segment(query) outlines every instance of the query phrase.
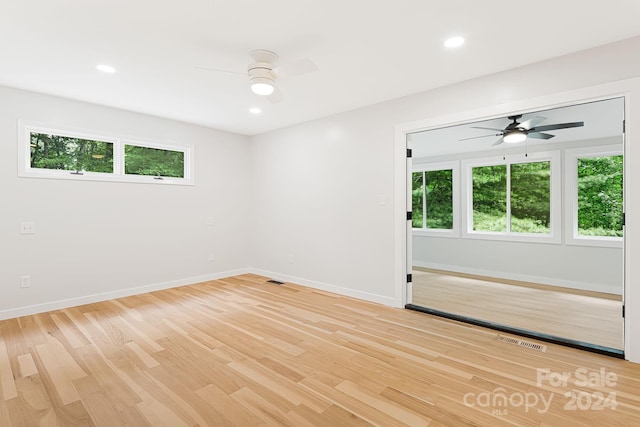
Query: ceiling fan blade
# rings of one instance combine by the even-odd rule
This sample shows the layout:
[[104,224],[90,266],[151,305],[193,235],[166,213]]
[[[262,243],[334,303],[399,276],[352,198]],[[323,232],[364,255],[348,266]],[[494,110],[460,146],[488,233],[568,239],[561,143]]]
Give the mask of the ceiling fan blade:
[[476,129],[491,130],[501,132],[505,131],[503,130],[505,129],[498,128],[480,127],[474,126],[470,128],[472,128]]
[[569,123],[564,123],[552,125],[548,125],[536,127],[530,129],[530,132],[541,132],[553,130],[564,129],[569,128],[580,127],[584,126],[584,122],[573,122]]
[[535,132],[530,132],[526,135],[530,138],[538,139],[542,139],[547,140],[553,138],[555,135],[545,133]]
[[275,74],[280,78],[285,78],[297,76],[313,72],[318,70],[317,66],[314,62],[309,59],[301,59],[279,66],[274,69]]
[[267,100],[268,99],[270,103],[274,104],[282,102],[284,100],[284,96],[280,90],[276,85],[274,88],[274,92],[270,95],[267,96]]
[[247,72],[239,72],[221,69],[212,68],[204,67],[193,67],[196,69],[210,71],[220,72],[232,74],[247,76]]
[[501,136],[501,138],[497,140],[497,141],[492,144],[492,146],[496,146],[501,144],[505,141],[504,140]]
[[535,116],[519,124],[518,127],[523,128],[529,130],[533,127],[545,120],[546,120],[546,117],[536,116]]
[[457,141],[462,141],[475,139],[488,137],[493,136],[500,136],[503,134],[499,133],[501,134],[494,134],[478,136],[466,138],[460,139]]

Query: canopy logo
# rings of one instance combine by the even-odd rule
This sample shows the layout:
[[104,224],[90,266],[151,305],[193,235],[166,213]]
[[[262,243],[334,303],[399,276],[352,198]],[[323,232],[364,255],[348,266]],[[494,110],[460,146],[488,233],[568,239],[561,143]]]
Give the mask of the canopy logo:
[[[565,401],[563,409],[568,411],[585,410],[601,411],[607,409],[615,410],[617,406],[616,392],[609,390],[617,386],[618,376],[613,372],[608,372],[605,368],[595,371],[584,368],[579,368],[572,372],[554,372],[547,368],[538,368],[536,374],[536,384],[542,391],[514,392],[509,393],[507,389],[500,387],[496,388],[492,391],[486,391],[478,393],[470,392],[464,395],[463,402],[466,406],[473,407],[491,408],[493,415],[504,416],[509,415],[509,409],[522,408],[527,412],[534,410],[540,413],[547,413],[556,395],[561,395]],[[559,387],[580,387],[584,390],[573,389],[565,392],[552,390]]]

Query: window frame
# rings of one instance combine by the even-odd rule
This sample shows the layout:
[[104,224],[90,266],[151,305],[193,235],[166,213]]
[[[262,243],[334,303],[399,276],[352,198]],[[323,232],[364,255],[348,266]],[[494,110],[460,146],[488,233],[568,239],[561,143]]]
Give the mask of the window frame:
[[[561,157],[559,150],[527,153],[525,158],[522,154],[503,155],[464,160],[461,167],[462,179],[463,206],[461,210],[462,216],[461,220],[463,225],[461,229],[463,238],[538,243],[561,244],[562,240],[561,228],[562,208],[561,194],[562,190]],[[507,169],[507,193],[506,197],[507,205],[507,225],[509,225],[511,217],[511,207],[510,164],[516,164],[542,162],[549,161],[550,165],[550,234],[544,234],[511,232],[513,231],[497,232],[479,231],[473,230],[473,196],[472,169],[476,167],[505,165]]]
[[[127,139],[123,139],[120,149],[121,151],[120,173],[127,178],[127,181],[146,182],[150,179],[154,181],[176,181],[189,180],[191,168],[191,153],[193,150],[188,147],[176,145],[168,145]],[[161,176],[159,180],[157,176],[147,175],[127,174],[125,171],[126,166],[125,151],[125,147],[126,145],[146,148],[159,149],[161,150],[183,152],[183,178],[162,176]]]
[[[21,128],[23,134],[19,141],[19,148],[18,153],[23,155],[20,163],[19,176],[43,177],[61,179],[83,179],[80,177],[85,177],[96,180],[107,179],[113,175],[118,167],[118,160],[117,152],[119,148],[119,141],[115,138],[95,133],[89,133],[80,131],[30,125],[26,125]],[[49,134],[64,137],[99,141],[113,144],[113,168],[111,173],[105,172],[78,171],[38,168],[31,168],[31,133]]]
[[[578,178],[577,163],[578,159],[585,158],[613,156],[623,155],[623,174],[624,172],[624,149],[619,145],[607,145],[569,149],[565,151],[565,163],[564,161],[566,195],[565,200],[565,240],[567,245],[619,248],[623,248],[624,237],[604,236],[580,236],[578,233]],[[624,183],[623,185],[623,213],[625,210]],[[626,229],[623,225],[623,234]]]
[[424,172],[444,170],[452,170],[452,208],[453,212],[452,229],[442,229],[426,228],[426,191],[423,190],[422,211],[423,209],[423,228],[412,228],[413,235],[420,236],[434,237],[453,238],[460,238],[460,161],[451,161],[439,162],[416,164],[412,165],[412,173],[423,172],[423,188],[425,184],[424,179]]
[[[186,145],[172,143],[168,144],[134,138],[108,135],[92,131],[63,127],[59,127],[18,120],[18,176],[29,178],[62,179],[66,180],[120,182],[172,185],[194,185],[194,146]],[[113,144],[113,169],[112,173],[83,171],[80,175],[75,171],[35,168],[31,167],[31,133],[50,134],[65,137],[96,140]],[[183,178],[146,175],[125,174],[124,153],[125,145],[131,145],[141,147],[183,152]]]

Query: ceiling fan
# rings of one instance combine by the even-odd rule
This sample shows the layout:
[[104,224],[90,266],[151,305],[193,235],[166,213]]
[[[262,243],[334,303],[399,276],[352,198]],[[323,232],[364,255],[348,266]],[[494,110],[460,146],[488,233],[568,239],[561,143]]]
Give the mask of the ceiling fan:
[[267,96],[271,103],[277,103],[283,101],[283,96],[275,83],[279,79],[293,77],[313,72],[319,70],[314,62],[309,59],[302,59],[281,65],[277,66],[277,62],[280,57],[272,51],[261,49],[249,51],[250,62],[245,73],[227,70],[202,67],[195,68],[248,76],[251,89],[253,93],[263,96]]
[[484,127],[471,127],[477,129],[490,130],[500,132],[493,134],[460,139],[460,141],[486,137],[491,136],[501,136],[493,145],[498,145],[504,142],[509,143],[516,143],[524,141],[528,138],[540,139],[547,140],[553,138],[555,135],[543,132],[554,130],[578,127],[584,126],[584,122],[575,122],[538,126],[537,125],[545,120],[545,117],[536,116],[522,122],[517,122],[523,115],[514,115],[507,118],[513,121],[503,129]]

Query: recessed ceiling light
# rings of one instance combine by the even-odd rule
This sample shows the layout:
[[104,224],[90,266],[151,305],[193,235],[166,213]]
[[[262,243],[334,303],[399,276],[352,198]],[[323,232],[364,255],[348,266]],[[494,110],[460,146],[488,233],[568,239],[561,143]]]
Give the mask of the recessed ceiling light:
[[256,107],[253,107],[249,109],[249,112],[253,114],[259,114],[263,111],[261,109]]
[[114,67],[104,64],[100,64],[95,67],[100,71],[106,73],[115,73],[115,71],[116,71]]
[[454,48],[462,46],[465,42],[464,38],[460,36],[455,36],[457,37],[452,37],[444,41],[444,46],[448,48]]

